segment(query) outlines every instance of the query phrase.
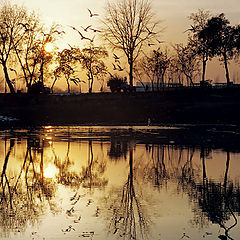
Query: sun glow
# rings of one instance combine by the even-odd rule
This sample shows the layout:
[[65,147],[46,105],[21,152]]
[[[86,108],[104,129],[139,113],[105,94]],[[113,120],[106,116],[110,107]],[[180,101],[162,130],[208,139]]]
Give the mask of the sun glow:
[[55,47],[53,43],[49,42],[47,42],[44,47],[45,51],[48,52],[53,52],[55,49]]
[[47,178],[53,178],[57,175],[59,171],[53,164],[50,164],[45,168],[44,173],[44,177]]

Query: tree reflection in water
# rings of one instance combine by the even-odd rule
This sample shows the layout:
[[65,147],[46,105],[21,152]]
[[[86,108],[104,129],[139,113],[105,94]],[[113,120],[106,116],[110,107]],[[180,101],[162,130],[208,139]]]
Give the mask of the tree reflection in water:
[[110,207],[112,214],[109,231],[114,234],[124,239],[138,239],[138,230],[143,240],[148,234],[148,222],[145,216],[143,207],[141,203],[142,197],[140,193],[136,193],[135,184],[135,180],[134,155],[133,142],[128,142],[124,141],[122,144],[120,141],[113,140],[111,143],[111,147],[109,153],[110,158],[116,161],[116,160],[122,158],[127,159],[127,154],[129,159],[128,164],[129,170],[127,180],[123,186],[121,192],[111,189],[111,194],[109,194],[111,199],[107,198],[105,199],[108,203],[111,202]]
[[[223,182],[209,180],[207,176],[206,157],[211,153],[211,149],[204,147],[200,147],[200,155],[202,166],[194,164],[194,156],[196,156],[196,147],[184,147],[184,151],[188,153],[183,157],[183,147],[178,148],[172,145],[163,145],[153,144],[151,145],[145,145],[146,153],[150,155],[151,162],[147,162],[141,169],[133,168],[133,151],[129,149],[129,172],[128,179],[123,188],[121,202],[119,206],[115,200],[115,205],[112,206],[113,212],[112,224],[113,234],[119,233],[119,235],[131,239],[132,238],[136,239],[136,224],[143,231],[147,230],[147,222],[143,215],[141,204],[135,192],[134,183],[134,176],[141,176],[152,183],[161,190],[161,187],[166,186],[171,181],[177,181],[179,193],[183,191],[188,195],[190,200],[194,203],[193,209],[194,215],[193,223],[200,227],[208,225],[208,221],[218,225],[223,231],[222,235],[217,236],[221,239],[232,239],[230,232],[237,224],[237,220],[236,213],[240,214],[240,190],[239,183],[234,183],[228,180],[228,176],[230,163],[230,153],[226,150],[226,167]],[[138,224],[134,215],[137,211]],[[134,203],[136,206],[136,212],[133,207]],[[135,171],[141,171],[140,174]]]
[[[43,158],[37,160],[36,153],[37,152],[43,153],[43,146],[40,146],[40,139],[27,139],[27,150],[18,176],[12,176],[12,173],[7,171],[8,164],[11,159],[11,154],[15,144],[15,140],[10,137],[10,146],[5,158],[1,175],[1,188],[0,192],[1,198],[0,225],[2,232],[2,237],[6,236],[11,232],[17,231],[20,232],[24,232],[29,222],[32,226],[37,223],[40,215],[46,210],[47,204],[52,210],[56,210],[56,204],[52,199],[55,193],[56,187],[53,181],[48,180],[43,177]],[[38,165],[40,170],[38,173],[36,165]]]
[[[147,189],[142,189],[142,186],[150,186],[159,193],[165,186],[167,190],[168,183],[174,183],[176,187],[176,193],[185,193],[192,203],[192,209],[194,216],[191,222],[201,228],[210,222],[219,226],[222,232],[216,233],[220,239],[233,239],[232,234],[238,223],[236,214],[240,212],[240,190],[239,183],[232,181],[229,175],[231,159],[230,151],[226,149],[226,159],[224,175],[222,180],[214,180],[208,177],[207,157],[211,155],[211,148],[203,146],[176,146],[172,144],[145,144],[136,144],[136,140],[130,139],[112,138],[107,152],[109,159],[103,154],[99,154],[99,151],[105,152],[106,146],[103,141],[99,148],[95,150],[95,143],[92,139],[84,140],[84,146],[87,150],[86,162],[82,163],[78,166],[71,157],[74,141],[71,137],[70,130],[64,143],[67,147],[61,156],[57,151],[57,139],[49,145],[40,134],[26,135],[26,148],[20,163],[21,165],[19,172],[13,176],[8,168],[13,157],[14,150],[16,146],[16,137],[10,136],[6,141],[6,153],[3,160],[1,175],[0,196],[1,202],[0,221],[0,227],[6,236],[11,232],[18,231],[24,231],[29,223],[33,225],[39,222],[40,216],[46,212],[48,207],[54,214],[59,210],[55,201],[55,197],[58,183],[67,187],[77,195],[76,191],[83,187],[91,192],[96,188],[100,188],[108,185],[108,180],[105,174],[108,162],[117,164],[121,161],[120,167],[127,163],[127,170],[123,185],[110,190],[106,197],[104,202],[110,210],[110,233],[113,234],[113,238],[120,237],[124,239],[146,239],[150,236],[151,208],[151,200],[146,198]],[[44,174],[49,155],[45,153],[50,151],[54,165],[57,169],[56,176],[56,182],[50,178],[46,178]],[[138,153],[141,148],[141,154]]]

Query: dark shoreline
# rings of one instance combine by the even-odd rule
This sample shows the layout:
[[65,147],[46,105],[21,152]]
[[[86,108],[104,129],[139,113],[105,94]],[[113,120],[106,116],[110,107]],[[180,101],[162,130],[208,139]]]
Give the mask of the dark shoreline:
[[23,94],[0,94],[0,115],[18,119],[18,121],[0,123],[1,125],[16,126],[66,125],[142,125],[146,125],[149,117],[153,125],[178,124],[240,124],[240,88],[210,89],[190,89],[186,88],[169,91],[136,93],[129,94],[121,93],[111,94],[113,93],[104,93],[60,95],[46,95],[42,94],[38,95]]

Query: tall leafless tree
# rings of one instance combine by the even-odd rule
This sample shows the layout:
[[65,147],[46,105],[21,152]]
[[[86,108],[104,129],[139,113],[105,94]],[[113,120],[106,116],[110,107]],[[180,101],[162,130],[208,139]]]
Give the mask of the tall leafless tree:
[[144,46],[147,43],[156,37],[159,32],[158,26],[160,22],[155,19],[150,2],[147,0],[120,0],[116,3],[110,2],[107,4],[105,17],[103,20],[103,28],[102,30],[104,39],[108,41],[113,48],[123,51],[127,58],[128,63],[129,67],[129,81],[130,85],[133,85],[133,80],[134,64]]
[[2,65],[6,83],[8,86],[9,90],[11,93],[15,93],[15,91],[13,83],[10,78],[8,70],[8,66],[10,58],[14,48],[12,44],[18,45],[21,41],[23,38],[25,31],[25,29],[22,23],[23,19],[25,19],[27,14],[26,9],[22,7],[16,6],[18,5],[13,5],[9,2],[8,1],[4,1],[0,6],[0,64]]

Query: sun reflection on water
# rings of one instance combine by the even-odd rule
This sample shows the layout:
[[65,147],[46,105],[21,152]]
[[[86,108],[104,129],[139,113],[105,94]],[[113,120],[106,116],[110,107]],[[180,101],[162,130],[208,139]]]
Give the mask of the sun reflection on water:
[[53,178],[57,175],[59,171],[53,164],[49,164],[44,170],[44,177],[47,178],[51,178],[51,179]]

